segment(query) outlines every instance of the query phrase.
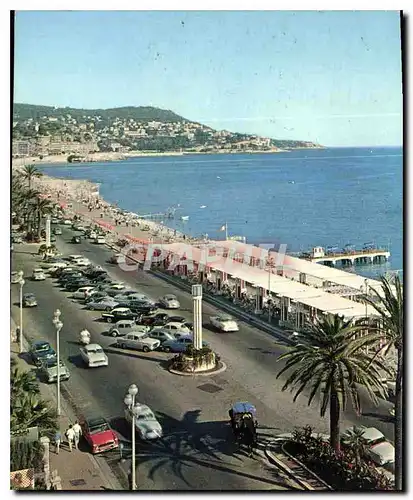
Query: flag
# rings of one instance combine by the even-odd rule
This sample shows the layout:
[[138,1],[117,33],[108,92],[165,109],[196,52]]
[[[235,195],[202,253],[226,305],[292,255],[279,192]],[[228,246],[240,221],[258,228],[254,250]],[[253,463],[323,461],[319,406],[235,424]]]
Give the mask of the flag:
[[226,229],[226,224],[222,226],[219,230],[220,231],[225,231]]

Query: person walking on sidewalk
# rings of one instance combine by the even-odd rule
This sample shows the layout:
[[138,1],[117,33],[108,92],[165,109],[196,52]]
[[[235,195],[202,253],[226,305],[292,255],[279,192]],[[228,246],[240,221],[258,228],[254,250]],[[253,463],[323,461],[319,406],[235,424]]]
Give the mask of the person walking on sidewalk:
[[74,437],[74,441],[76,449],[78,449],[78,446],[82,432],[81,426],[79,425],[78,421],[75,421],[75,424],[73,425]]
[[69,425],[69,427],[66,431],[65,435],[67,439],[69,447],[70,452],[72,452],[73,440],[74,442],[75,437],[75,433],[72,425]]
[[55,444],[55,453],[58,454],[59,454],[59,452],[61,441],[61,435],[60,431],[57,431],[55,434],[54,440]]

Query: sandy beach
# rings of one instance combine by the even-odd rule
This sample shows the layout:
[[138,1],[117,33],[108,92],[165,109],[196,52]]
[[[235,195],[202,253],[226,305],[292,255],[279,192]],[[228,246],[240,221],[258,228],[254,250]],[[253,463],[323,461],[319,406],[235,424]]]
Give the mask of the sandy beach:
[[99,196],[99,185],[86,180],[58,179],[44,174],[42,177],[33,181],[35,187],[63,206],[68,213],[80,216],[86,221],[92,222],[107,230],[112,240],[115,241],[120,238],[125,238],[132,242],[169,243],[183,241],[190,243],[200,242],[199,239],[192,238],[166,226],[161,222],[139,218],[139,214],[128,212],[117,206],[109,203]]

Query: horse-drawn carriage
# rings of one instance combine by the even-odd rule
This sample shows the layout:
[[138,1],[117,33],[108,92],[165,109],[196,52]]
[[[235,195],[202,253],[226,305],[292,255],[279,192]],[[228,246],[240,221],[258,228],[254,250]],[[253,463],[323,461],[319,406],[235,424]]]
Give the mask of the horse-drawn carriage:
[[258,426],[258,422],[256,418],[256,410],[255,406],[247,402],[236,402],[229,411],[230,422],[235,439],[239,445],[244,444],[247,446],[250,456],[252,455],[253,449],[257,447],[257,434],[256,429]]

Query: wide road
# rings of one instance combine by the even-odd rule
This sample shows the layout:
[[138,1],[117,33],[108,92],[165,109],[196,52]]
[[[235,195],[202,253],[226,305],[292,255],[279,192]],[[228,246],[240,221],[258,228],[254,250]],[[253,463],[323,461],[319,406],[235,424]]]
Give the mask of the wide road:
[[[70,381],[63,384],[80,413],[100,413],[114,420],[115,426],[123,435],[126,431],[121,419],[124,394],[129,384],[135,382],[140,388],[139,399],[148,404],[157,412],[166,432],[162,443],[141,446],[138,461],[138,484],[141,489],[207,489],[228,490],[276,488],[277,479],[264,463],[258,460],[252,460],[236,452],[228,442],[227,409],[234,400],[249,400],[257,406],[260,423],[266,435],[289,431],[295,427],[310,424],[319,432],[328,432],[328,420],[320,418],[317,405],[308,408],[305,394],[294,404],[290,394],[281,392],[282,381],[274,379],[280,367],[276,360],[283,348],[277,346],[273,337],[241,322],[239,333],[221,334],[204,329],[204,337],[222,357],[228,367],[226,372],[212,377],[181,377],[172,375],[164,368],[164,361],[171,356],[158,352],[146,354],[112,348],[113,339],[104,335],[107,326],[97,320],[99,313],[86,311],[57,287],[50,278],[45,283],[26,280],[25,291],[33,291],[39,299],[39,308],[24,311],[26,332],[35,338],[45,338],[55,345],[52,321],[54,309],[60,308],[64,325],[61,335],[62,358],[68,363],[72,373]],[[105,264],[111,252],[106,248],[84,242],[80,245],[68,244],[72,231],[65,229],[58,245],[63,254],[84,254],[94,263],[107,268],[114,279],[120,280],[155,299],[166,293],[176,293],[183,309],[178,313],[191,318],[191,299],[189,295],[142,271],[128,273],[115,266]],[[101,344],[108,351],[110,367],[87,371],[79,361],[77,338],[78,332],[85,327],[91,332],[93,340]],[[351,409],[343,415],[343,426],[359,423],[380,428],[388,438],[393,439],[393,426],[388,418],[389,403],[382,401],[376,409],[366,398],[363,402],[363,415],[357,418]],[[31,245],[16,245],[13,257],[13,270],[23,269],[27,278],[37,263],[37,258],[30,255]],[[216,309],[203,303],[204,323],[208,324],[208,316],[218,313]],[[18,285],[12,285],[12,302],[18,301]],[[11,311],[18,322],[18,309],[15,305]]]

